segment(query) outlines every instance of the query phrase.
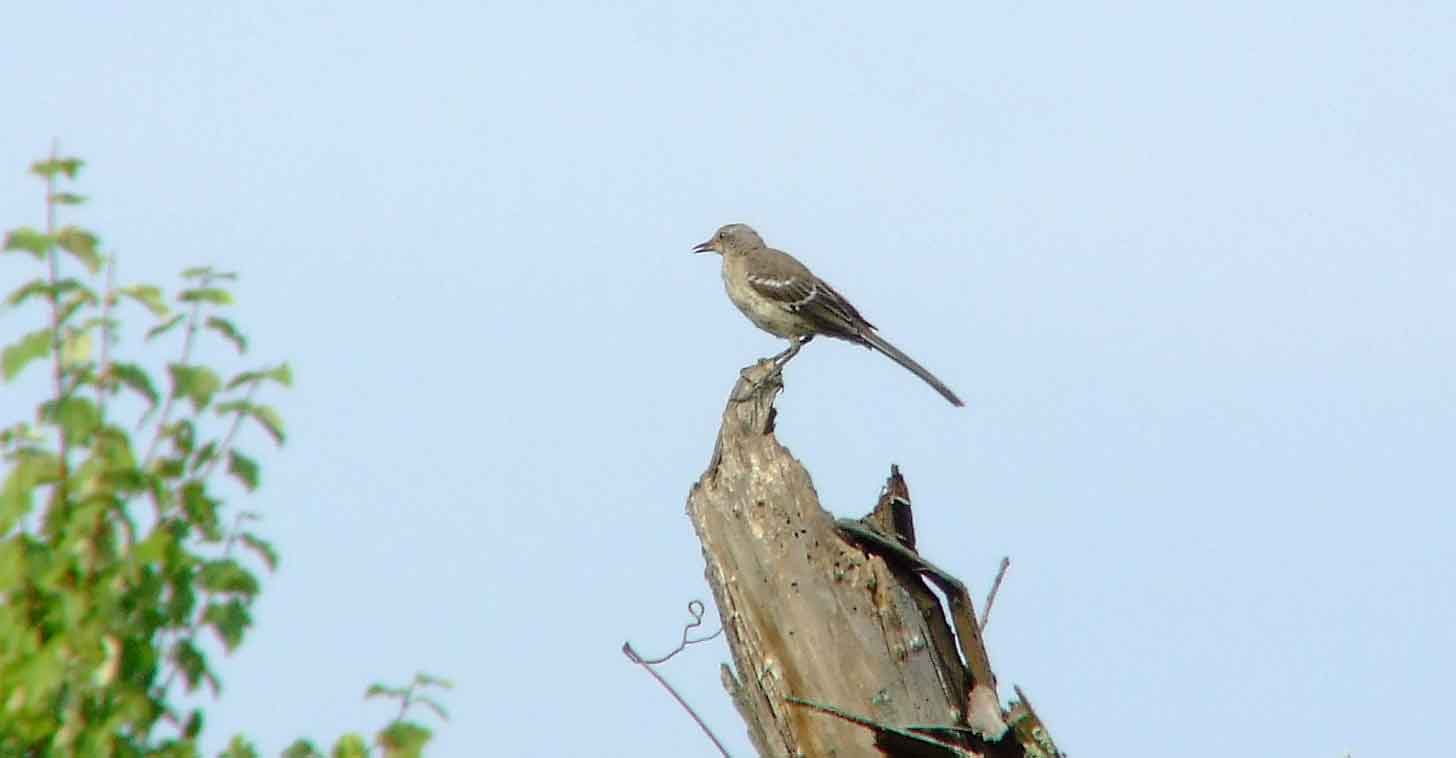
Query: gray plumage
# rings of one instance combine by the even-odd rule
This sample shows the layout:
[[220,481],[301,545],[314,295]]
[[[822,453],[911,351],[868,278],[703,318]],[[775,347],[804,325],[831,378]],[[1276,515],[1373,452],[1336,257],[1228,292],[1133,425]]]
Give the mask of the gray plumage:
[[719,229],[712,238],[694,248],[694,252],[718,252],[723,258],[722,276],[730,299],[756,325],[774,335],[794,341],[788,349],[774,358],[780,365],[797,354],[799,347],[818,335],[829,336],[873,349],[887,356],[923,380],[954,405],[963,406],[962,401],[934,375],[879,335],[875,327],[846,299],[797,260],[785,252],[768,247],[753,229],[743,224],[730,224]]

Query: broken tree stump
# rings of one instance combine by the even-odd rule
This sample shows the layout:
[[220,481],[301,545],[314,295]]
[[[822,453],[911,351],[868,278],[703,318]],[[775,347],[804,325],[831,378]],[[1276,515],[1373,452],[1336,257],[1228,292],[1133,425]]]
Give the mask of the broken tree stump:
[[[836,756],[1016,756],[1057,755],[1048,738],[1042,745],[1030,735],[1044,735],[1028,707],[1002,708],[970,598],[962,584],[915,553],[907,485],[894,469],[875,511],[864,519],[838,521],[821,507],[807,471],[774,437],[774,397],[783,386],[765,360],[745,370],[730,395],[710,464],[690,493],[687,508],[702,545],[707,575],[732,654],[735,670],[723,669],[724,683],[746,723],[759,755],[781,758]],[[921,577],[928,576],[948,598],[950,620],[936,595]]]

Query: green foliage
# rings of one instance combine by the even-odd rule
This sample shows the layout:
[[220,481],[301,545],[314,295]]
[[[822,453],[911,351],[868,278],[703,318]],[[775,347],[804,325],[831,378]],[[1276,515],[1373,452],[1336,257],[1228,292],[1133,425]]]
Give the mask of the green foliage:
[[161,289],[151,285],[135,285],[118,288],[117,293],[142,305],[156,318],[164,318],[168,316],[170,310],[166,304]]
[[173,397],[180,397],[191,401],[195,411],[200,412],[210,404],[213,397],[222,384],[216,372],[206,366],[188,365],[175,363],[168,366],[171,382]]
[[331,758],[363,758],[369,754],[368,746],[362,736],[355,734],[347,734],[340,738],[331,752]]
[[58,245],[73,256],[83,264],[92,275],[99,272],[103,264],[102,258],[96,249],[98,241],[95,235],[82,229],[72,226],[67,226],[58,231],[55,238]]
[[[0,756],[49,755],[191,757],[199,755],[198,741],[207,720],[202,709],[180,705],[181,696],[205,687],[215,695],[221,689],[213,658],[242,644],[253,622],[253,605],[261,590],[258,570],[274,571],[279,557],[269,541],[244,527],[258,516],[229,507],[226,485],[251,495],[261,486],[261,464],[243,445],[284,442],[284,421],[276,409],[257,400],[264,388],[292,386],[288,363],[224,370],[195,360],[199,339],[220,339],[242,355],[250,345],[240,326],[219,311],[232,305],[235,274],[202,267],[184,270],[185,287],[169,302],[161,288],[150,284],[113,286],[97,235],[79,226],[50,227],[56,211],[83,203],[81,195],[57,190],[58,182],[75,178],[82,161],[54,156],[31,167],[46,182],[47,229],[20,227],[6,234],[3,253],[28,253],[39,270],[6,297],[7,316],[35,314],[38,327],[0,349],[0,380],[9,385],[26,372],[44,368],[48,381],[30,419],[0,419],[0,452],[6,468],[0,476]],[[402,718],[417,703],[444,713],[416,689],[440,684],[420,677],[400,692],[401,714],[375,736],[382,755],[418,755],[430,731]],[[363,737],[349,733],[336,742],[330,754],[342,758],[371,754]],[[260,753],[240,735],[220,754],[229,758],[255,758]],[[323,756],[310,742],[299,740],[284,755]],[[123,337],[144,331],[139,353],[123,355]],[[4,411],[19,410],[14,388],[6,388]],[[158,364],[165,366],[165,382],[158,382]]]
[[206,327],[214,331],[233,344],[239,354],[245,353],[247,349],[247,338],[229,321],[221,317],[214,316],[207,318]]
[[6,251],[16,251],[27,252],[39,259],[44,259],[49,253],[55,241],[53,237],[39,232],[29,227],[20,227],[7,232],[3,248]]
[[425,745],[431,737],[431,731],[413,722],[398,721],[386,727],[379,737],[386,756],[401,758],[416,758],[421,755]]
[[252,743],[241,736],[235,736],[229,743],[227,747],[223,752],[219,754],[219,758],[259,758],[259,754],[256,750]]
[[[419,758],[432,736],[432,731],[420,723],[405,719],[416,706],[423,705],[429,708],[442,720],[448,720],[444,710],[422,691],[431,688],[452,688],[449,681],[420,673],[416,675],[410,684],[403,687],[391,687],[380,684],[372,684],[366,692],[366,699],[378,697],[397,701],[400,705],[396,717],[375,734],[374,742],[379,748],[378,754],[384,758]],[[351,733],[340,737],[327,755],[331,758],[364,758],[373,754],[363,735]],[[311,741],[300,738],[283,751],[284,758],[324,758],[325,754]],[[223,758],[245,758],[258,755],[243,737],[235,737],[228,750],[222,754]]]
[[10,382],[31,362],[48,356],[52,348],[52,332],[48,329],[39,329],[24,336],[11,345],[5,347],[0,354],[0,367],[3,367],[3,381]]
[[[71,157],[59,157],[52,155],[50,158],[32,163],[31,172],[49,180],[55,179],[58,174],[62,174],[69,179],[74,179],[84,162],[77,158]],[[48,196],[55,196],[54,184],[48,182]]]
[[450,681],[422,673],[417,673],[411,683],[403,687],[393,687],[377,683],[373,684],[367,689],[365,697],[396,700],[400,703],[398,714],[394,720],[378,733],[376,740],[387,758],[416,758],[421,755],[424,747],[432,736],[431,730],[416,722],[405,720],[405,716],[417,706],[426,707],[442,720],[448,720],[448,715],[444,708],[425,691],[433,689],[449,689],[454,686]]

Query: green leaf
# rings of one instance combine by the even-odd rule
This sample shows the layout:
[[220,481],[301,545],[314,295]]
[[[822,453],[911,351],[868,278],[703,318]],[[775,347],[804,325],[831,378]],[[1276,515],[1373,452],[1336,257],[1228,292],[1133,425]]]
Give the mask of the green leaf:
[[[253,370],[241,372],[232,378],[226,385],[226,389],[232,389],[241,385],[259,381],[263,378],[264,372]],[[245,407],[251,407],[250,404],[239,401],[227,404],[231,410],[235,410]]]
[[355,733],[350,733],[342,736],[336,741],[331,753],[331,758],[367,758],[369,753],[368,745],[362,736]]
[[111,375],[123,385],[140,395],[148,401],[149,409],[156,406],[160,398],[147,372],[136,364],[117,362],[110,365]]
[[449,717],[447,711],[439,703],[429,696],[418,695],[413,698],[414,703],[422,704],[430,708],[442,721],[449,721]]
[[61,248],[70,253],[85,265],[90,273],[95,274],[100,270],[103,262],[100,254],[96,251],[97,239],[94,234],[78,227],[72,226],[66,226],[57,233],[57,241]]
[[163,299],[161,290],[157,286],[147,285],[134,285],[118,289],[120,294],[142,305],[155,316],[159,318],[164,317],[168,314],[169,308]]
[[84,165],[84,161],[76,158],[52,158],[47,160],[37,161],[31,165],[31,172],[43,177],[51,177],[59,173],[64,175],[68,178],[74,179],[80,168]]
[[204,612],[203,621],[212,627],[228,652],[235,650],[240,643],[245,632],[252,625],[252,619],[245,604],[241,600],[234,599],[223,603],[215,603],[208,606]]
[[80,331],[69,334],[62,345],[62,365],[69,368],[85,363],[91,359],[92,339],[90,333],[86,331]]
[[73,443],[87,441],[100,425],[101,419],[99,409],[90,398],[73,395],[58,401],[49,401],[42,406],[44,416],[61,427],[68,437]]
[[218,758],[260,758],[255,746],[239,734],[232,738],[224,752],[220,754]]
[[293,377],[290,365],[284,362],[266,372],[264,376],[286,387],[292,387]]
[[37,489],[44,485],[58,480],[61,474],[59,457],[50,452],[32,451],[21,451],[12,456],[10,470],[0,491],[0,535],[9,535],[11,528],[29,513]]
[[68,313],[60,319],[64,322],[71,312],[81,305],[95,302],[95,294],[76,278],[65,278],[58,281],[53,285],[45,280],[37,278],[30,281],[13,291],[7,298],[6,304],[17,307],[33,297],[40,296],[58,300],[65,294],[75,292],[77,296],[66,301]]
[[249,414],[272,436],[276,443],[281,444],[285,441],[284,427],[281,415],[270,406],[258,404],[251,407]]
[[218,526],[217,510],[219,506],[218,501],[207,496],[204,485],[195,479],[182,486],[182,507],[189,523],[197,527],[208,539],[219,539],[221,535]]
[[129,482],[137,482],[136,477],[144,476],[140,470],[125,471],[121,469],[135,469],[136,461],[131,446],[131,438],[127,431],[117,426],[105,424],[103,418],[103,425],[97,432],[97,443],[91,454],[100,463],[105,463],[110,470],[108,474],[112,476],[122,476]]
[[8,232],[5,238],[3,249],[7,251],[13,250],[28,252],[37,258],[44,258],[55,242],[54,238],[29,227],[19,227]]
[[[220,416],[225,416],[234,413],[241,413],[246,414],[253,408],[253,403],[245,400],[228,400],[230,401],[221,402],[213,406],[214,412]],[[230,383],[228,389],[231,389],[233,385]]]
[[[197,593],[193,585],[194,574],[193,565],[197,562],[192,554],[183,549],[179,549],[168,555],[167,559],[159,566],[161,574],[165,577],[167,593],[159,608],[165,620],[172,626],[187,626],[191,624],[196,604]],[[175,519],[169,524],[169,528],[186,529],[186,522],[180,519]]]
[[171,660],[183,677],[188,687],[188,691],[196,690],[205,677],[211,677],[205,655],[196,647],[190,639],[181,639],[173,645]]
[[204,267],[189,267],[181,272],[182,277],[188,279],[201,279],[212,275],[212,267],[202,266]]
[[216,440],[206,442],[193,456],[191,464],[191,471],[196,473],[213,460],[217,453],[219,444]]
[[135,545],[132,554],[137,561],[144,563],[151,563],[163,561],[177,543],[177,538],[170,529],[155,526],[146,537]]
[[203,712],[199,709],[194,709],[188,718],[182,730],[182,736],[186,739],[191,740],[196,738],[201,731],[203,726]]
[[228,558],[205,561],[198,577],[198,583],[203,589],[218,593],[238,594],[250,597],[258,593],[260,586],[255,576],[235,560]]
[[58,318],[60,322],[65,323],[69,322],[76,311],[83,307],[97,304],[97,296],[88,288],[80,287],[75,289],[72,297],[66,299],[62,304]]
[[365,699],[379,697],[396,699],[403,698],[407,693],[406,689],[391,687],[379,683],[375,683],[370,685],[365,694]]
[[12,446],[32,446],[44,441],[44,437],[27,422],[18,422],[8,427],[0,430],[0,449],[8,448]]
[[163,431],[164,435],[172,441],[176,452],[185,457],[190,455],[195,448],[196,434],[196,426],[191,419],[182,418],[168,425]]
[[15,343],[5,348],[0,355],[0,373],[3,373],[4,380],[8,382],[20,373],[31,361],[48,356],[52,348],[52,338],[50,329],[41,329],[27,334]]
[[454,686],[452,681],[441,677],[437,677],[421,672],[415,675],[414,683],[422,687],[436,687],[444,689],[452,689]]
[[235,450],[230,450],[228,454],[228,473],[232,475],[250,492],[255,491],[259,483],[259,465],[251,458]]
[[221,380],[213,370],[204,366],[191,366],[173,363],[168,366],[172,381],[172,395],[190,400],[193,404],[195,410],[199,412],[209,404],[214,395],[222,386]]
[[271,380],[285,387],[290,387],[293,379],[290,365],[286,362],[269,369],[244,371],[233,377],[227,384],[227,389],[232,389],[241,385],[265,379]]
[[165,457],[157,460],[154,464],[154,469],[156,474],[164,479],[172,480],[180,478],[185,469],[183,460],[179,458]]
[[58,192],[51,195],[52,201],[59,205],[78,205],[85,202],[85,197],[78,194],[64,192]]
[[300,738],[293,743],[281,754],[281,758],[322,758],[322,754],[317,750],[311,742]]
[[81,293],[88,302],[95,303],[96,299],[95,294],[78,279],[74,277],[67,277],[58,280],[54,286],[54,295],[58,298],[70,293]]
[[220,317],[212,316],[207,319],[205,323],[206,327],[215,331],[234,345],[239,354],[245,353],[247,349],[247,340],[229,320]]
[[223,289],[206,287],[183,290],[179,295],[178,300],[182,302],[205,302],[217,305],[231,305],[233,301],[230,293]]
[[7,297],[6,302],[8,306],[17,307],[33,296],[42,295],[47,295],[51,292],[51,288],[47,280],[40,278],[36,278],[27,282],[16,289]]
[[431,737],[431,731],[413,722],[395,721],[378,733],[378,741],[384,749],[385,755],[391,758],[418,758]]
[[278,563],[278,554],[271,544],[267,541],[250,532],[240,534],[239,538],[242,543],[265,563],[270,571],[275,571]]
[[183,320],[184,316],[179,314],[158,325],[153,327],[146,332],[145,339],[150,340],[165,333],[175,327]]

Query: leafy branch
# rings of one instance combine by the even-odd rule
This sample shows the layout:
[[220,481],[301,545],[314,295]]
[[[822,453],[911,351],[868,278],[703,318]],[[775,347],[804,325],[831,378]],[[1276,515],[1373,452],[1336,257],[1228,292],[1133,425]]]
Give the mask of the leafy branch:
[[[34,420],[17,419],[0,432],[6,470],[0,492],[0,643],[0,694],[7,711],[0,723],[0,754],[187,754],[202,725],[200,708],[185,714],[173,699],[172,684],[180,676],[190,692],[206,681],[215,692],[219,683],[198,636],[202,628],[212,628],[225,651],[234,650],[251,624],[251,608],[261,586],[256,574],[234,554],[244,547],[269,571],[276,565],[276,553],[263,537],[242,528],[255,514],[241,512],[222,530],[226,506],[215,481],[222,468],[250,494],[260,486],[260,465],[239,446],[246,420],[253,419],[276,445],[284,441],[282,417],[257,399],[264,385],[291,386],[292,375],[287,363],[242,370],[224,384],[216,368],[194,362],[194,349],[202,331],[215,333],[242,354],[248,341],[239,328],[218,311],[234,303],[227,285],[237,277],[208,268],[188,269],[174,303],[189,316],[178,360],[167,365],[168,389],[164,396],[145,361],[123,356],[117,308],[123,299],[137,303],[154,319],[143,346],[181,322],[159,287],[147,284],[117,287],[115,258],[103,259],[95,233],[57,220],[62,209],[85,201],[61,185],[75,179],[83,163],[53,151],[30,168],[45,184],[44,226],[15,228],[5,235],[1,260],[28,256],[41,265],[40,274],[17,285],[3,301],[12,314],[24,314],[34,300],[44,305],[44,324],[0,350],[0,380],[13,384],[36,362],[49,358],[47,396],[39,400]],[[147,453],[137,457],[129,428],[152,433]],[[175,736],[153,736],[159,723],[176,725]]]
[[[378,698],[398,700],[399,709],[395,717],[376,733],[374,742],[383,758],[418,758],[432,736],[431,730],[419,723],[405,719],[416,706],[425,706],[443,721],[448,721],[448,715],[443,707],[432,697],[423,693],[427,690],[450,689],[454,685],[447,680],[418,672],[410,683],[401,688],[377,683],[371,685],[366,692],[365,699]],[[360,734],[352,733],[341,736],[329,754],[333,758],[364,758],[376,754]],[[324,754],[311,741],[300,739],[283,751],[283,758],[323,758]],[[241,738],[235,738],[220,758],[258,758],[253,746]]]
[[[209,651],[232,652],[244,641],[261,584],[255,569],[275,570],[279,555],[252,527],[259,514],[229,506],[220,479],[231,479],[246,497],[261,486],[261,465],[248,449],[251,428],[277,446],[287,439],[282,415],[262,399],[268,391],[293,385],[287,362],[223,369],[221,364],[248,354],[250,339],[228,315],[237,275],[207,267],[187,268],[174,298],[152,283],[118,285],[116,257],[100,255],[97,235],[57,219],[63,209],[85,201],[62,185],[75,180],[83,162],[53,150],[30,168],[46,186],[43,228],[18,227],[5,234],[0,263],[28,257],[41,269],[4,298],[7,317],[40,306],[41,325],[0,349],[0,382],[16,385],[28,368],[46,365],[48,377],[32,418],[0,419],[0,452],[5,464],[0,496],[0,755],[197,756],[204,709],[183,709],[178,690],[221,689]],[[367,697],[400,698],[400,712],[376,735],[375,744],[387,758],[418,756],[432,733],[406,717],[418,705],[445,719],[445,711],[428,691],[450,683],[421,674],[403,689],[373,685]],[[330,753],[340,758],[370,756],[372,749],[359,734],[345,734]],[[179,326],[183,332],[170,360],[158,367],[146,359]],[[207,336],[233,348],[228,360],[202,362],[197,357]],[[254,746],[239,735],[222,754],[231,758],[256,757]],[[322,755],[306,741],[298,741],[284,755]]]

